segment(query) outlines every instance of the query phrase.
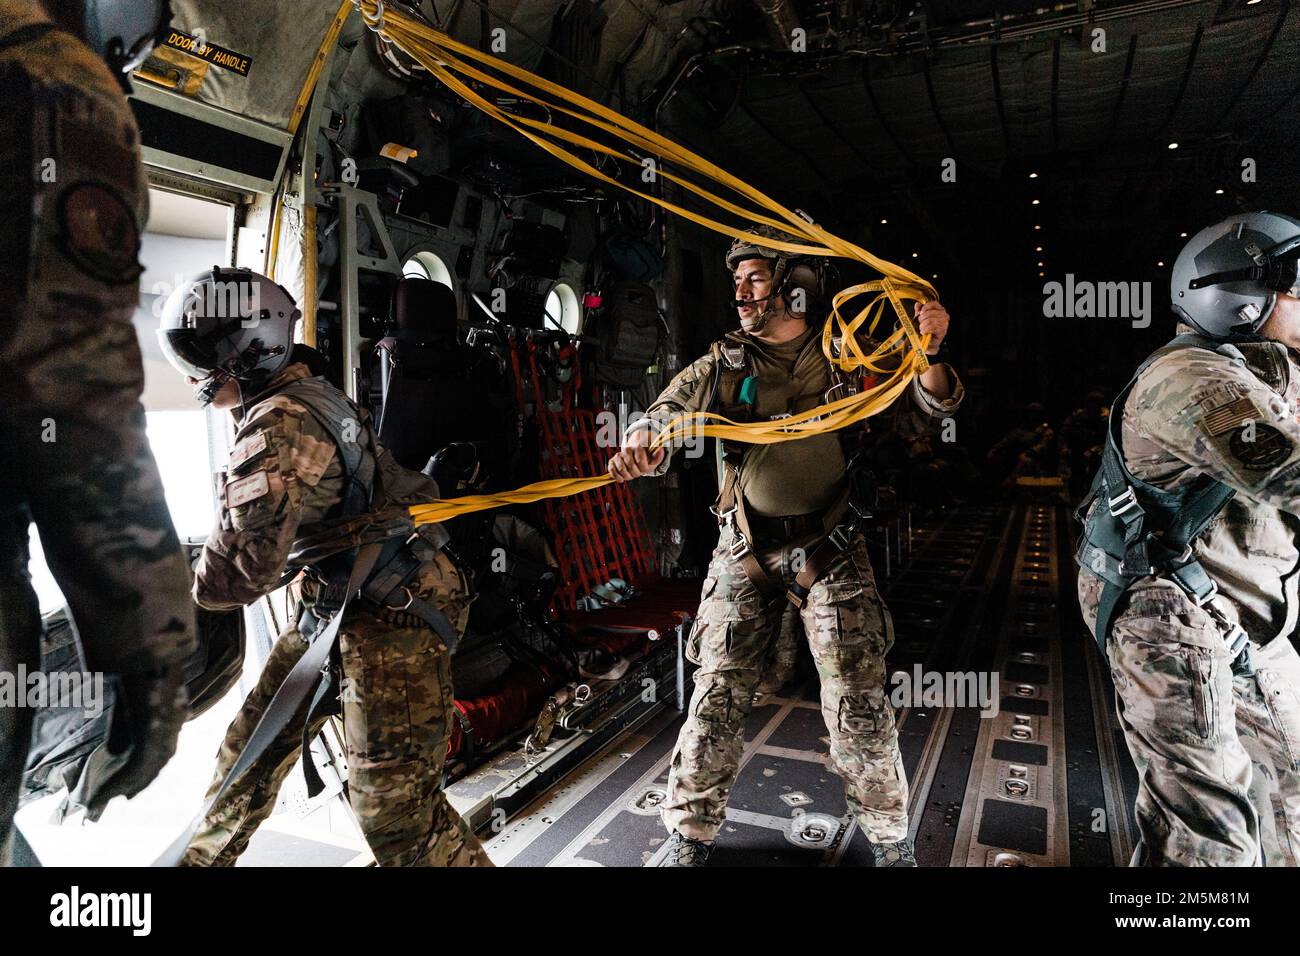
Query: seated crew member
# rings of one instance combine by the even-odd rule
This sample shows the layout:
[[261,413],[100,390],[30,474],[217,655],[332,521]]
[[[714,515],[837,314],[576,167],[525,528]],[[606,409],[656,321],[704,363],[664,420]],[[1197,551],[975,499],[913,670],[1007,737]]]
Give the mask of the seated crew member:
[[1161,866],[1296,866],[1300,845],[1300,661],[1294,645],[1300,613],[1300,430],[1300,365],[1296,351],[1300,346],[1300,219],[1258,211],[1235,215],[1192,236],[1173,265],[1170,290],[1179,336],[1147,358],[1113,405],[1101,461],[1079,554],[1078,592],[1085,620],[1109,660],[1121,726],[1140,776],[1135,810],[1140,837],[1133,864]]
[[[447,537],[439,526],[424,526],[413,536],[406,506],[438,498],[434,480],[402,468],[377,443],[367,416],[312,366],[321,356],[291,339],[299,313],[287,292],[264,277],[244,270],[215,269],[174,292],[165,305],[160,337],[169,360],[190,379],[200,401],[237,414],[237,432],[221,494],[220,523],[209,536],[195,570],[194,599],[206,609],[228,609],[250,604],[280,586],[287,572],[305,571],[298,619],[278,637],[256,687],[227,731],[209,798],[211,802],[285,677],[345,600],[353,565],[372,541],[384,544],[359,598],[347,602],[338,632],[350,803],[379,865],[492,865],[475,837],[439,790],[453,710],[449,647],[463,628],[470,600],[464,575],[442,549]],[[281,781],[326,718],[304,703],[287,726],[206,814],[182,861],[184,865],[233,865],[259,823],[272,811]],[[225,303],[253,303],[227,318]]]
[[[860,527],[851,518],[848,491],[852,481],[839,435],[829,434],[770,445],[725,444],[726,478],[716,511],[721,519],[721,535],[706,578],[687,656],[697,665],[694,695],[673,756],[663,816],[671,834],[667,866],[705,865],[738,770],[743,747],[742,726],[777,645],[782,608],[789,588],[821,679],[822,712],[830,737],[830,758],[845,784],[849,806],[869,839],[877,866],[916,866],[908,830],[907,789],[893,716],[885,691],[885,656],[893,641],[892,621],[878,594]],[[622,481],[668,470],[667,448],[650,454],[646,447],[667,422],[686,412],[716,411],[733,420],[776,418],[820,406],[839,375],[822,354],[820,329],[810,328],[804,311],[821,293],[821,262],[763,246],[763,237],[790,238],[763,228],[732,246],[725,261],[733,276],[741,327],[673,379],[642,419],[628,426],[624,448],[609,463],[610,474]],[[958,407],[964,390],[949,365],[934,365],[892,407],[895,429],[932,430]],[[949,326],[947,311],[936,300],[917,309],[919,331],[932,335],[931,352],[936,352]]]

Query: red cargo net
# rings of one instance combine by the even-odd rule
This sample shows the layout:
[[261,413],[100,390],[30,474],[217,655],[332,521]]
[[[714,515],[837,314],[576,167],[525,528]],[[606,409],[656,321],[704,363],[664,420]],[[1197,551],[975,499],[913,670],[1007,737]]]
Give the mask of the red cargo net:
[[455,707],[461,714],[452,724],[447,757],[453,758],[467,751],[467,733],[471,736],[474,749],[497,743],[534,720],[553,690],[567,680],[563,664],[538,662],[534,664],[518,663],[511,665],[492,692],[479,697],[455,700]]
[[[615,577],[633,583],[650,572],[654,565],[650,542],[636,498],[626,484],[615,484],[574,496],[548,500],[542,503],[543,522],[551,533],[564,580],[555,597],[558,607],[575,610],[578,599]],[[577,407],[576,392],[580,382],[580,356],[576,345],[563,345],[549,359],[572,372],[572,379],[557,386],[548,403],[544,372],[537,342],[531,338],[513,342],[511,352],[520,407],[524,408],[525,387],[531,394],[539,436],[539,470],[541,479],[585,477],[603,474],[614,449],[597,447],[596,415],[592,410]]]

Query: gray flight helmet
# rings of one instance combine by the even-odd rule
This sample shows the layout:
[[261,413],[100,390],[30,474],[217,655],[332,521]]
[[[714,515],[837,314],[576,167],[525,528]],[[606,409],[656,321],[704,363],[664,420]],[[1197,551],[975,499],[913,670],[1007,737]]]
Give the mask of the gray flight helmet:
[[1279,293],[1297,295],[1297,258],[1300,254],[1300,220],[1285,215],[1261,211],[1234,215],[1197,233],[1187,242],[1174,264],[1171,277],[1171,300],[1174,313],[1206,337],[1222,342],[1255,337],[1273,310]]
[[130,73],[143,63],[172,19],[170,0],[84,0],[84,29],[87,43],[103,57],[115,73]]
[[258,394],[270,379],[290,364],[295,324],[301,315],[290,293],[267,277],[246,269],[232,269],[216,266],[177,288],[164,303],[158,336],[165,357],[181,373],[198,381],[194,396],[205,405],[210,404],[219,389],[232,379],[237,380],[245,396]]

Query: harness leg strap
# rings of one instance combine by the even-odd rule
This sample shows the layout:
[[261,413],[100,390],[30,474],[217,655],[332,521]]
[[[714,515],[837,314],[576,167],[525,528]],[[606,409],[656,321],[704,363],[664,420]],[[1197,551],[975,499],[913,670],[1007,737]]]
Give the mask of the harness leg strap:
[[802,610],[812,587],[825,573],[838,555],[848,551],[859,524],[857,516],[846,522],[842,521],[851,510],[849,489],[847,487],[838,500],[827,512],[823,520],[823,538],[815,545],[807,556],[803,567],[786,593],[787,600],[797,609]]
[[320,710],[336,687],[332,672],[324,672],[309,705],[306,720],[303,727],[301,759],[308,797],[313,799],[324,790],[324,784],[311,757],[310,744],[313,735],[311,727],[320,715]]
[[724,485],[714,512],[723,527],[730,525],[737,540],[730,554],[740,565],[746,576],[765,600],[769,599],[777,589],[777,585],[769,576],[754,552],[752,534],[745,510],[743,498],[738,489],[738,469],[728,462]]

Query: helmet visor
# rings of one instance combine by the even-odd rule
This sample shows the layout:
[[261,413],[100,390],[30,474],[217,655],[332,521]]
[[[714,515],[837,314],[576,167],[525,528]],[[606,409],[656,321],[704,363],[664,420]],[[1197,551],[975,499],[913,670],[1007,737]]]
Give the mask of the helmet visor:
[[220,340],[211,336],[200,336],[194,329],[158,329],[158,336],[164,355],[177,370],[188,377],[200,380],[207,378],[221,364],[216,346]]

